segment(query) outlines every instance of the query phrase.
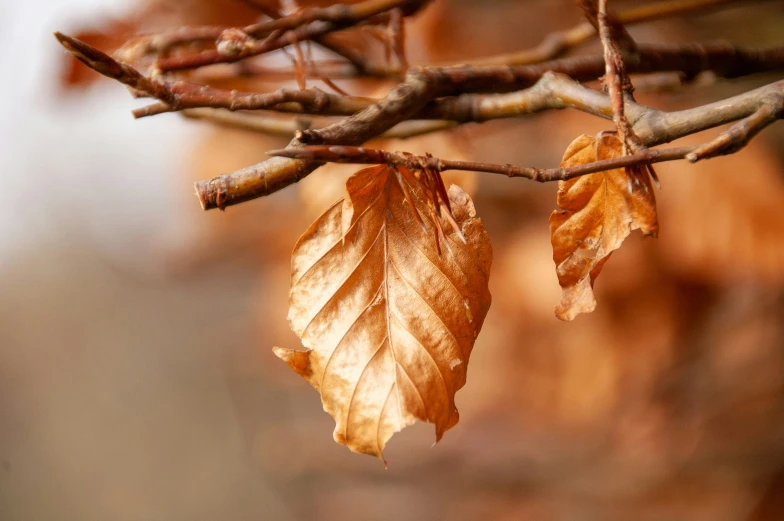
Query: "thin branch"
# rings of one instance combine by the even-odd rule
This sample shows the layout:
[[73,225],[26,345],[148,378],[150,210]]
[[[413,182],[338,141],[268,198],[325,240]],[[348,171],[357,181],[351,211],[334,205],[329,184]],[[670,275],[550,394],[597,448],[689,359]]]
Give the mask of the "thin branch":
[[[471,121],[486,121],[495,119],[516,117],[551,110],[574,109],[609,120],[613,118],[612,105],[608,95],[584,86],[562,74],[547,73],[534,86],[517,92],[493,95],[487,94],[468,94],[437,101],[427,106],[418,116],[439,114],[446,119],[462,122]],[[645,146],[656,146],[710,128],[742,119],[754,113],[761,105],[784,95],[784,79],[730,98],[696,108],[670,112],[661,111],[632,102],[625,104],[626,114],[634,130]]]
[[512,118],[546,111],[573,108],[606,119],[612,119],[612,107],[609,97],[600,91],[589,88],[560,73],[547,72],[532,86],[526,89],[504,94],[466,94],[435,100],[427,105],[416,116],[421,118],[438,116],[450,120],[461,122],[483,122],[496,119]]
[[550,168],[522,167],[509,164],[499,164],[443,159],[430,156],[417,156],[403,152],[391,152],[360,147],[336,146],[310,146],[302,148],[291,148],[269,151],[268,155],[306,161],[329,162],[352,164],[386,164],[404,167],[411,170],[426,169],[441,171],[454,170],[471,171],[504,175],[510,177],[520,177],[540,182],[562,181],[588,174],[619,168],[683,159],[697,148],[693,146],[667,149],[647,149],[639,153],[590,163],[569,168]]
[[368,98],[336,95],[327,93],[315,87],[303,89],[281,89],[268,93],[248,93],[216,89],[184,82],[173,82],[165,85],[174,96],[174,104],[161,102],[133,110],[134,117],[139,118],[185,109],[206,107],[227,109],[231,111],[244,110],[258,110],[263,109],[283,112],[328,115],[349,115],[365,109],[376,100]]
[[698,107],[671,112],[658,111],[638,105],[635,106],[636,116],[631,118],[631,109],[629,111],[634,130],[646,146],[650,147],[670,142],[688,135],[746,118],[758,111],[761,106],[778,104],[784,95],[784,80],[782,80],[729,98]]
[[[605,72],[604,81],[609,93],[613,109],[613,121],[615,125],[625,153],[628,148],[636,153],[642,146],[640,139],[635,135],[630,123],[626,118],[624,104],[627,97],[632,100],[633,87],[627,74],[623,59],[615,44],[611,22],[607,12],[607,0],[598,0],[597,22],[599,27],[600,39],[603,47],[605,63]],[[628,34],[624,33],[631,44],[636,50],[636,45]]]
[[[188,118],[208,121],[222,126],[261,133],[267,135],[292,138],[299,132],[311,128],[319,128],[326,125],[316,125],[312,118],[300,116],[292,118],[269,117],[252,114],[228,111],[219,109],[199,108],[183,110],[181,114]],[[438,120],[410,120],[401,123],[378,136],[379,139],[404,139],[454,128],[458,123],[452,121]]]
[[[189,76],[190,80],[212,85],[246,78],[260,78],[265,82],[288,81],[296,78],[297,71],[291,68],[281,67],[270,67],[247,61],[228,65],[220,68],[208,68],[195,70]],[[306,78],[311,79],[320,76],[326,76],[332,79],[353,79],[366,76],[369,74],[359,72],[354,65],[337,59],[320,59],[309,63],[305,70]]]
[[606,41],[612,41],[615,47],[616,43],[619,47],[628,52],[633,52],[636,48],[636,43],[626,29],[626,27],[615,17],[610,15],[607,10],[607,0],[579,0],[578,2],[581,6],[587,20],[594,28],[599,35],[606,49]]
[[[635,133],[625,114],[625,101],[634,101],[633,93],[634,89],[627,73],[623,58],[615,43],[620,42],[627,52],[636,53],[637,45],[623,25],[618,23],[607,12],[607,0],[598,0],[598,8],[595,14],[595,19],[603,48],[605,63],[605,73],[603,81],[609,93],[613,109],[613,120],[619,138],[622,144],[622,152],[625,156],[630,149],[633,153],[641,152],[645,149],[641,140]],[[659,179],[653,167],[649,164],[647,169],[656,185],[659,186]],[[630,183],[640,183],[640,177],[630,177]],[[583,0],[584,2],[593,0]]]
[[747,118],[740,121],[721,134],[711,142],[701,145],[685,156],[691,163],[720,155],[726,155],[736,152],[745,146],[755,136],[765,128],[784,116],[784,95],[770,100],[763,105],[753,114]]

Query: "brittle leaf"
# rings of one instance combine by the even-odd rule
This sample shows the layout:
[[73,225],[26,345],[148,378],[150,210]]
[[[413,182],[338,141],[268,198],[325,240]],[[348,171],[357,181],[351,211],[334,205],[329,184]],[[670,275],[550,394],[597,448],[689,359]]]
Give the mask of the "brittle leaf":
[[336,420],[334,439],[356,452],[381,457],[385,443],[396,432],[418,420],[435,423],[436,441],[459,420],[453,397],[465,383],[469,356],[491,302],[488,279],[492,255],[489,239],[468,195],[453,184],[448,194],[457,225],[466,239],[465,244],[448,225],[442,238],[448,247],[440,248],[420,223],[420,218],[432,218],[421,186],[410,183],[405,191],[400,184],[413,176],[397,175],[393,167],[379,166],[360,170],[346,182],[346,196],[315,221],[298,242],[293,252],[289,323],[308,351],[276,348],[274,352],[320,392],[324,409]]
[[[551,214],[550,227],[554,261],[562,293],[561,300],[555,311],[557,317],[563,320],[573,320],[579,313],[592,312],[597,304],[592,290],[594,282],[611,253],[617,249],[632,230],[640,229],[644,235],[658,235],[658,225],[655,198],[648,169],[644,166],[616,169],[587,175],[560,182],[557,203],[560,208]],[[565,153],[561,164],[564,168],[622,156],[622,143],[614,133],[602,133],[596,138],[583,134],[572,142]]]

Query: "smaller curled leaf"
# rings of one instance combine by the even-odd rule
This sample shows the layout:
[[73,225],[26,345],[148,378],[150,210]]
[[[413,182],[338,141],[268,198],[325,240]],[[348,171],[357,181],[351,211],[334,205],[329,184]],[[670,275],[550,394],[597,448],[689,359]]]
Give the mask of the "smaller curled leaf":
[[[555,311],[557,317],[563,320],[573,320],[578,314],[594,311],[596,304],[593,289],[594,282],[612,252],[618,249],[632,230],[640,229],[644,235],[656,236],[658,232],[656,203],[650,175],[646,165],[594,173],[559,182],[557,203],[560,208],[551,214],[550,221],[551,240],[558,279],[562,289],[561,300]],[[623,156],[623,145],[615,133],[600,133],[596,138],[583,134],[569,144],[560,167],[567,168]]]

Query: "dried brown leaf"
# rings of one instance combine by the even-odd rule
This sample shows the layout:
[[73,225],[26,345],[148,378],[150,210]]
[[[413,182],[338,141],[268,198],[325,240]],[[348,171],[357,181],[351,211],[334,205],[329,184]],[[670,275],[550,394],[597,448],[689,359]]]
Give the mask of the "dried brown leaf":
[[[468,241],[464,244],[446,221],[436,222],[423,191],[410,171],[398,176],[391,167],[379,166],[360,170],[346,182],[346,198],[332,206],[302,236],[293,251],[289,322],[308,351],[275,348],[275,353],[321,393],[324,408],[336,421],[334,439],[356,452],[381,457],[385,442],[396,432],[418,420],[434,422],[437,440],[459,420],[453,396],[465,383],[469,356],[491,302],[488,279],[492,255],[488,234],[476,214],[470,197],[454,184],[448,194],[456,222]],[[410,192],[414,206],[429,228],[424,231],[404,193]],[[405,191],[400,182],[409,183]]]
[[[655,198],[649,173],[644,166],[595,173],[560,182],[556,203],[562,209],[551,213],[550,226],[554,262],[562,292],[561,300],[555,311],[557,317],[563,320],[573,320],[577,314],[594,311],[596,304],[593,289],[593,283],[611,254],[633,230],[640,229],[644,235],[658,235],[658,224]],[[572,142],[565,153],[561,164],[564,168],[622,156],[622,143],[614,133],[601,133],[596,138],[583,134]]]

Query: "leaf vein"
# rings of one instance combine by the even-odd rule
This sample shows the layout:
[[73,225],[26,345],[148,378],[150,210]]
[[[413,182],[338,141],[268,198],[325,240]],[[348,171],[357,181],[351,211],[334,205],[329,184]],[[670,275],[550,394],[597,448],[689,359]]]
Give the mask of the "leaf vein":
[[389,261],[390,263],[401,278],[405,283],[430,310],[442,325],[444,329],[448,332],[458,349],[462,354],[462,348],[460,343],[454,334],[435,309],[420,293],[413,285],[412,283],[408,281],[392,258],[390,256]]
[[[342,245],[344,236],[341,231],[339,239],[334,243],[317,259],[316,259],[312,265],[308,267],[297,280],[296,282],[292,282],[292,286],[296,285],[316,266],[329,254],[338,246]],[[381,195],[380,193],[360,214],[355,221],[354,221],[346,232],[347,233],[353,229],[354,227],[377,202]],[[342,198],[337,204],[344,200]]]
[[356,382],[352,390],[352,392],[346,412],[346,416],[344,432],[344,436],[348,439],[352,408],[357,391],[361,382],[365,375],[368,368],[375,358],[381,351],[383,347],[389,339],[385,337],[379,345],[374,351],[371,357],[365,365]]
[[427,262],[435,268],[437,272],[441,274],[449,283],[454,289],[460,297],[465,298],[466,296],[458,289],[456,285],[448,275],[436,264],[429,257],[408,235],[402,227],[398,224],[397,220],[393,218],[392,221],[409,243],[411,243],[415,250],[423,257],[427,260]]
[[348,275],[334,291],[330,297],[319,309],[309,321],[308,323],[302,331],[301,337],[306,336],[309,328],[314,322],[315,320],[332,300],[333,300],[343,287],[351,280],[352,276],[355,272],[365,260],[367,256],[377,243],[382,231],[384,230],[383,225],[379,230],[379,232],[373,241],[353,268],[349,270]]
[[427,355],[432,362],[442,382],[447,403],[449,403],[449,391],[444,374],[443,373],[435,358],[432,354],[417,337],[406,325],[398,316],[390,311],[390,316],[396,320],[405,331],[409,333],[411,336]]
[[323,388],[323,386],[329,365],[333,358],[336,352],[342,344],[344,339],[359,321],[362,317],[372,306],[380,292],[383,284],[378,287],[372,298],[359,314],[356,319],[352,322],[343,334],[340,339],[336,344],[329,357],[324,368],[324,372],[322,375],[322,379],[319,388]]

